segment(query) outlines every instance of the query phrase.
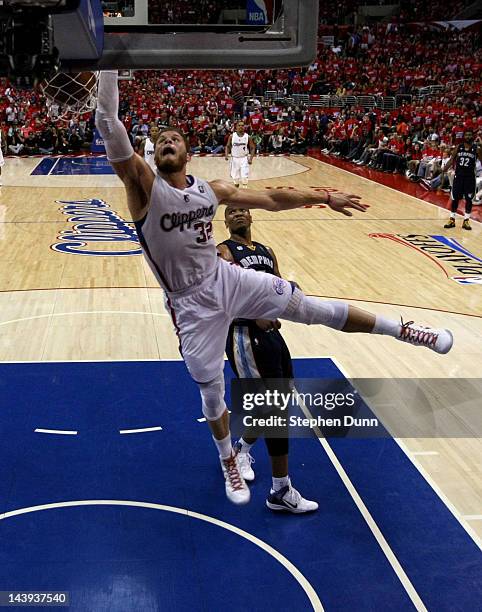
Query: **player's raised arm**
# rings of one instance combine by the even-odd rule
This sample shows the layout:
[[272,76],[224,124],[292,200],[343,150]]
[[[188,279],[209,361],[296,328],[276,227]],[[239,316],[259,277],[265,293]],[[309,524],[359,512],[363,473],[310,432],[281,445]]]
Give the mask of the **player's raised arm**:
[[322,192],[313,192],[309,190],[296,189],[292,190],[274,190],[270,192],[250,190],[240,190],[225,181],[217,180],[209,182],[220,203],[242,208],[262,209],[275,212],[297,208],[307,205],[324,204],[336,211],[347,216],[352,216],[351,208],[363,212],[367,211],[368,206],[360,202],[360,196],[351,194]]
[[102,71],[99,76],[98,87],[98,98],[96,114],[96,126],[104,141],[108,159],[119,177],[124,183],[127,194],[127,200],[130,212],[134,221],[141,219],[147,211],[154,178],[154,174],[145,161],[138,155],[134,151],[125,127],[118,117],[119,98],[118,85],[118,71]]

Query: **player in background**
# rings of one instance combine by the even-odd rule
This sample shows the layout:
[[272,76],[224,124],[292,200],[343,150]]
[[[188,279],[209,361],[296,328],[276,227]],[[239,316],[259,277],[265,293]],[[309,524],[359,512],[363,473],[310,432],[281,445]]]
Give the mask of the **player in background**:
[[[290,384],[293,377],[293,367],[290,352],[279,330],[281,326],[280,321],[263,319],[253,320],[237,318],[231,323],[228,334],[226,352],[231,366],[238,378],[284,379],[286,388],[285,392],[291,392]],[[252,242],[251,235],[252,218],[248,209],[227,206],[225,210],[225,224],[230,233],[230,238],[217,246],[218,251],[223,259],[248,269],[281,277],[276,257],[272,249],[258,242]],[[265,503],[272,510],[289,512],[298,514],[317,510],[318,503],[303,498],[297,490],[292,486],[288,471],[288,455],[289,445],[288,436],[282,438],[264,437],[272,467],[272,487]],[[242,477],[248,482],[255,479],[250,450],[256,441],[247,431],[234,446]]]
[[235,186],[239,187],[241,182],[243,188],[247,188],[249,177],[249,167],[252,163],[256,148],[252,139],[245,130],[245,125],[243,121],[239,121],[236,125],[236,131],[230,134],[228,141],[225,148],[225,159],[228,160],[231,155],[231,162],[230,173]]
[[138,151],[139,155],[146,161],[155,174],[157,171],[157,169],[154,158],[155,145],[157,138],[159,134],[159,129],[156,125],[152,125],[149,130],[149,134],[145,140],[141,144]]
[[444,226],[444,228],[452,228],[456,226],[455,219],[460,199],[465,199],[465,214],[462,228],[466,230],[471,230],[470,219],[473,202],[476,192],[476,164],[477,160],[482,161],[482,147],[474,142],[474,135],[472,129],[466,129],[464,137],[464,142],[456,147],[452,154],[451,158],[444,169],[447,171],[455,164],[455,173],[452,187],[451,200],[451,212],[449,220]]

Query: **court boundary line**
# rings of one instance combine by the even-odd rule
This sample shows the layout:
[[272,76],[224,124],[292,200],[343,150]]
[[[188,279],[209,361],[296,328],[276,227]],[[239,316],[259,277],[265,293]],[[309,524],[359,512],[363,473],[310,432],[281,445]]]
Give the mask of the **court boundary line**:
[[53,165],[48,172],[46,176],[51,176],[52,172],[59,162],[61,158],[59,156],[54,163]]
[[301,587],[316,612],[324,612],[324,608],[316,591],[311,584],[295,565],[280,552],[269,544],[250,533],[236,526],[211,516],[182,508],[154,503],[124,500],[78,500],[74,501],[59,502],[28,507],[6,512],[0,514],[0,521],[21,515],[41,511],[68,507],[91,506],[118,506],[137,507],[180,514],[189,518],[194,518],[215,525],[242,537],[267,553],[288,571]]
[[162,431],[163,430],[162,426],[152,426],[154,427],[149,427],[133,429],[129,429],[119,430],[119,434],[123,435],[132,434],[133,434]]
[[34,433],[52,434],[61,435],[77,435],[79,431],[73,430],[59,430],[53,429],[35,428]]
[[[306,294],[306,295],[323,299],[330,299],[351,301],[390,306],[395,306],[403,308],[411,308],[439,312],[452,315],[478,318],[482,318],[482,314],[466,313],[433,307],[389,302],[361,298],[357,298],[342,296],[336,296],[312,294]],[[82,291],[105,290],[133,290],[162,291],[162,287],[153,285],[154,286],[112,286],[90,287],[69,287],[47,288],[11,289],[0,289],[0,294],[23,292],[48,291]],[[106,311],[98,311],[101,313]]]
[[[479,549],[482,550],[482,544],[478,535],[467,522],[463,519],[463,515],[458,511],[456,507],[448,498],[423,467],[415,459],[411,454],[406,445],[400,438],[389,437],[395,442],[422,477],[454,517],[467,534]],[[336,358],[331,357],[333,362],[348,382],[351,378],[345,370],[340,365]]]
[[[413,604],[417,611],[424,612],[429,612],[388,542],[347,473],[341,462],[317,425],[310,428],[315,432],[317,439],[338,475],[376,541]],[[305,417],[312,419],[314,418],[312,414],[304,402],[296,389],[294,389],[296,400]]]
[[27,321],[38,319],[62,316],[79,315],[102,314],[112,314],[135,315],[145,315],[163,317],[169,317],[168,313],[143,312],[141,311],[72,311],[74,312],[53,313],[38,315],[0,322],[0,326]]
[[392,438],[398,445],[410,461],[443,503],[470,537],[478,548],[482,551],[482,543],[477,534],[467,522],[463,515],[459,512],[455,506],[446,496],[441,489],[427,472],[425,468],[417,462],[403,441],[398,438]]

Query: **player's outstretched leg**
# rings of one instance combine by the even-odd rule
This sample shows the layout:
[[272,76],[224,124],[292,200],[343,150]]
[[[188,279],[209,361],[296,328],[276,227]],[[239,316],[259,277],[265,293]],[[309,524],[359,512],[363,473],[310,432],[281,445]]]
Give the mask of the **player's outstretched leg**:
[[226,495],[231,502],[239,505],[248,503],[250,499],[250,492],[240,472],[238,458],[232,448],[231,437],[229,426],[229,416],[224,399],[224,377],[221,372],[217,378],[207,383],[199,384],[202,401],[202,410],[210,427],[214,442],[218,450],[222,469],[224,475]]
[[416,325],[414,322],[398,322],[379,315],[373,314],[342,302],[323,300],[319,298],[306,296],[296,287],[285,311],[281,316],[282,319],[308,324],[320,324],[349,333],[370,333],[384,335],[389,335],[401,341],[418,346],[423,346],[441,354],[449,353],[453,344],[453,334],[448,329],[438,329]]

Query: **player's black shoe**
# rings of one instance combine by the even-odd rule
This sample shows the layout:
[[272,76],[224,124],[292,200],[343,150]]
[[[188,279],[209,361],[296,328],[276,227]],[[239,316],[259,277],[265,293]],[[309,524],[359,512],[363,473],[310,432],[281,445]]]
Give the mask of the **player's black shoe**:
[[450,229],[448,228],[453,228],[456,226],[455,221],[455,219],[451,217],[448,222],[444,225],[444,228]]
[[462,226],[463,229],[468,230],[472,230],[469,219],[464,219]]

